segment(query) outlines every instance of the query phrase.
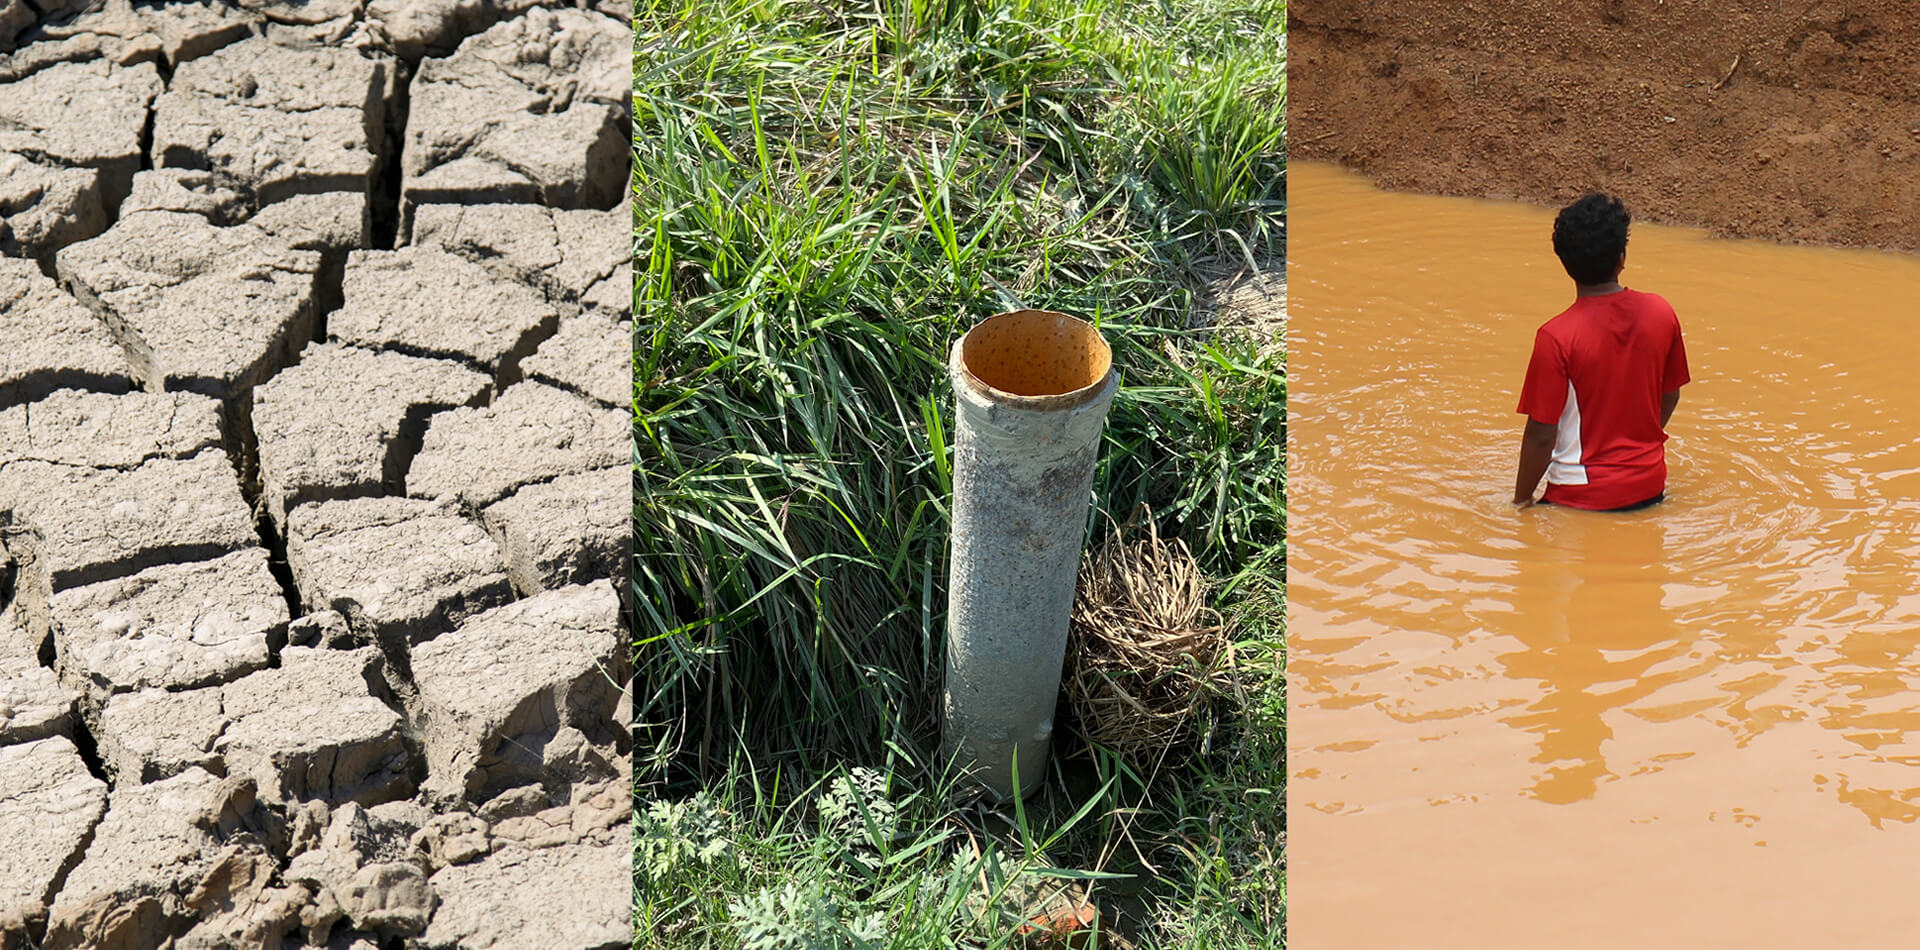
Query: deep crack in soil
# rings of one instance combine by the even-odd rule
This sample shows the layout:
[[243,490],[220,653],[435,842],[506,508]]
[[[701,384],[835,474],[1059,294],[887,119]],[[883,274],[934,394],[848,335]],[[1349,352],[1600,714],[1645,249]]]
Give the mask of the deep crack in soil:
[[[459,75],[483,77],[498,65],[462,42],[498,25],[488,44],[525,54],[515,69],[574,83],[570,56],[624,64],[621,21],[600,8],[451,10],[414,0],[375,5],[114,6],[0,0],[0,108],[12,110],[28,90],[126,83],[116,116],[28,104],[29,124],[0,115],[5,147],[46,178],[22,211],[1,201],[0,240],[32,257],[66,312],[35,303],[39,344],[21,369],[0,359],[0,405],[65,400],[45,380],[93,391],[70,444],[26,424],[0,430],[0,460],[75,473],[28,489],[0,483],[0,528],[27,538],[0,560],[0,840],[27,841],[42,861],[0,865],[0,895],[32,894],[27,905],[0,907],[0,947],[162,946],[333,947],[625,946],[631,938],[628,741],[614,725],[622,686],[599,671],[624,668],[631,611],[603,530],[537,512],[583,512],[606,494],[578,476],[608,473],[598,454],[524,470],[514,452],[492,451],[498,508],[406,498],[408,473],[443,411],[489,404],[535,357],[574,414],[609,413],[586,331],[542,349],[586,309],[604,321],[610,305],[587,294],[605,268],[573,287],[515,272],[490,276],[553,305],[481,354],[418,343],[427,325],[456,342],[486,306],[466,299],[424,318],[418,269],[359,298],[401,327],[399,338],[343,338],[351,253],[408,245],[409,187],[426,187],[424,203],[524,203],[530,194],[591,195],[607,163],[579,162],[603,135],[500,133],[497,147],[541,147],[546,162],[519,165],[493,154],[493,179],[470,188],[409,184],[403,162],[422,62],[460,58]],[[566,413],[542,403],[549,415],[501,420],[500,429],[441,436],[442,452],[473,459]],[[625,212],[568,225],[624,256],[631,221]],[[423,109],[453,138],[499,102]],[[197,411],[207,435],[177,458],[141,445],[168,443]],[[178,390],[206,391],[160,423],[127,422]],[[298,534],[334,498],[337,530]],[[299,411],[274,418],[260,408],[277,387]],[[65,546],[46,548],[36,516],[61,524]],[[344,407],[385,383],[404,398]],[[308,390],[273,382],[305,359]],[[399,534],[377,523],[385,503],[400,505]],[[511,507],[522,489],[554,508]],[[0,328],[26,325],[0,299]],[[326,362],[346,349],[372,362]],[[71,176],[101,163],[99,181]]]

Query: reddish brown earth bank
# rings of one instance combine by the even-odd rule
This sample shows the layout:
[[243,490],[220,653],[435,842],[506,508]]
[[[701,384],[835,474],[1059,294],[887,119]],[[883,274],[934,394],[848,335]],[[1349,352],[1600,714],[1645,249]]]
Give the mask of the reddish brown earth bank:
[[1639,219],[1707,227],[1721,235],[1920,251],[1920,5],[1903,0],[1586,0],[1582,2],[1451,0],[1311,0],[1290,7],[1290,134],[1293,159],[1337,161],[1396,189],[1559,203],[1596,188],[1622,196]]

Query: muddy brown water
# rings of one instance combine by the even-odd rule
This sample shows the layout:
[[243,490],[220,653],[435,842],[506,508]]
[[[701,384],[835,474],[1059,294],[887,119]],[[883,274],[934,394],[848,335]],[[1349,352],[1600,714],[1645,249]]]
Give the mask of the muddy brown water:
[[1634,225],[1623,283],[1667,296],[1681,317],[1693,374],[1670,428],[1668,502],[1630,515],[1509,507],[1522,418],[1513,411],[1535,328],[1570,302],[1573,289],[1550,251],[1550,208],[1384,192],[1342,169],[1297,163],[1291,180],[1290,715],[1291,933],[1301,947],[1378,948],[1892,946],[1920,924],[1910,887],[1920,831],[1920,335],[1914,332],[1920,258],[1898,254],[1717,240],[1697,231]]

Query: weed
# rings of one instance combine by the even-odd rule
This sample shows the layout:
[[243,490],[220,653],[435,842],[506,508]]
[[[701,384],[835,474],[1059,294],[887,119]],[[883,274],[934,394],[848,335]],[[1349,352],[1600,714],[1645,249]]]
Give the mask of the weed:
[[[1195,320],[1196,291],[1222,262],[1279,260],[1284,199],[1282,3],[1277,0],[884,0],[865,6],[790,0],[641,0],[635,16],[635,429],[636,768],[650,844],[636,844],[637,946],[1009,946],[1023,888],[1045,880],[1106,887],[1103,868],[1123,861],[1165,917],[1140,924],[1158,944],[1262,945],[1279,933],[1252,828],[1279,828],[1279,745],[1265,746],[1256,712],[1278,702],[1280,554],[1286,385],[1277,356]],[[1094,491],[1096,524],[1149,504],[1164,536],[1186,540],[1249,660],[1247,708],[1223,712],[1195,761],[1141,776],[1096,749],[1086,752],[1096,783],[1072,792],[1053,774],[1043,798],[1002,819],[951,798],[951,775],[933,761],[944,633],[951,473],[946,356],[953,339],[982,317],[1020,305],[1062,310],[1092,319],[1113,346],[1123,385],[1110,414]],[[653,812],[660,801],[690,802],[708,796],[688,813]],[[1228,819],[1196,828],[1190,816],[1211,813]]]

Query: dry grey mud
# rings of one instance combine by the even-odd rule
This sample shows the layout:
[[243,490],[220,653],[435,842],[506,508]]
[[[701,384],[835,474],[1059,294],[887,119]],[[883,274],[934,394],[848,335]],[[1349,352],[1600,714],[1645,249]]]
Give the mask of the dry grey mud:
[[1205,320],[1224,329],[1251,334],[1262,353],[1282,355],[1286,322],[1287,285],[1284,259],[1275,258],[1258,261],[1258,267],[1239,270],[1208,283],[1202,294],[1200,311]]
[[631,34],[626,4],[536,5],[525,0],[242,0],[236,4],[0,0],[0,948],[610,948],[630,945],[630,781],[624,580],[629,532],[630,214],[625,202]]

